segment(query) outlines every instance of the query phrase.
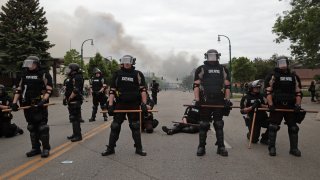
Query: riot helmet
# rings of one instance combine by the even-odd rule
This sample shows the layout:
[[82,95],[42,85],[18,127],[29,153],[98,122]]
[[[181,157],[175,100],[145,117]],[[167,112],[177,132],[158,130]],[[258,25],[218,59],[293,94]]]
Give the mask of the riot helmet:
[[4,96],[6,92],[5,87],[4,85],[0,84],[0,97]]
[[101,74],[102,73],[100,69],[96,68],[94,68],[93,72],[94,74],[99,73]]
[[40,59],[36,56],[28,56],[24,61],[22,67],[24,68],[28,68],[28,70],[33,70],[40,67]]
[[79,72],[80,68],[80,66],[76,63],[70,63],[67,68],[66,67],[64,73],[68,75],[69,75],[74,72]]
[[120,60],[120,64],[128,64],[135,65],[136,58],[132,57],[134,56],[128,55],[124,55]]
[[261,88],[262,85],[260,80],[256,80],[251,82],[248,84],[248,88],[250,92],[251,90],[252,92],[253,88]]
[[219,61],[221,55],[222,54],[218,53],[218,51],[214,49],[210,49],[204,54],[205,56],[206,61],[210,61],[215,62]]
[[287,57],[285,56],[281,56],[277,58],[276,64],[276,68],[283,69],[288,69],[289,65],[289,61]]

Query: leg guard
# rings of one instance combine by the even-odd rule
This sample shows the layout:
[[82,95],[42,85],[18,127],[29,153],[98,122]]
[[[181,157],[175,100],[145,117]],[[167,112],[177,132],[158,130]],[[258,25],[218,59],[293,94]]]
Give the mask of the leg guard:
[[262,134],[261,137],[260,143],[267,145],[268,145],[269,141],[268,143],[269,139],[269,130],[268,128],[265,132],[265,133]]
[[180,130],[185,133],[190,133],[191,134],[199,132],[199,128],[194,126],[186,126],[188,127],[184,127]]
[[214,121],[214,126],[216,133],[217,143],[218,147],[225,147],[224,142],[224,131],[223,133],[224,121],[222,120],[216,120],[218,121]]
[[288,130],[290,143],[290,154],[292,154],[292,155],[300,157],[301,155],[301,153],[299,149],[298,148],[298,137],[299,127],[297,126],[288,126]]
[[206,153],[205,150],[205,149],[207,134],[208,129],[209,131],[210,125],[208,121],[200,121],[199,139],[199,143],[197,152],[197,156],[202,156]]
[[49,126],[46,124],[41,125],[39,127],[39,131],[40,139],[42,143],[43,149],[45,149],[50,150],[51,148],[49,142]]
[[113,149],[113,151],[115,146],[116,148],[116,143],[119,138],[119,136],[121,129],[121,125],[123,121],[124,120],[120,121],[119,121],[116,119],[112,122],[111,126],[111,130],[109,138],[109,143],[108,148]]
[[36,128],[33,124],[29,124],[27,127],[27,128],[30,133],[30,138],[32,146],[32,149],[35,149],[40,150],[40,147],[41,145],[39,141],[39,136]]
[[132,136],[134,140],[136,149],[135,153],[141,155],[141,156],[145,156],[148,154],[144,151],[143,151],[141,139],[140,127],[140,123],[138,122],[133,122],[130,124],[129,125],[132,132]]
[[76,121],[74,121],[72,122],[73,134],[74,135],[72,139],[71,137],[71,139],[72,142],[81,141],[82,139],[81,128],[80,124],[80,120]]
[[98,106],[93,105],[92,108],[92,115],[90,119],[89,118],[89,122],[95,121],[96,115],[98,108]]
[[269,155],[272,156],[276,156],[276,150],[275,146],[276,140],[277,132],[280,128],[281,127],[275,124],[270,124],[269,127],[269,145],[268,147],[269,151]]

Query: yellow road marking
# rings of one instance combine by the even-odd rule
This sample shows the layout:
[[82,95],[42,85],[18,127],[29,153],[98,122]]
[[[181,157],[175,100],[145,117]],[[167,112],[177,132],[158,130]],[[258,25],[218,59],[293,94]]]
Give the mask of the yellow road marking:
[[[110,123],[103,124],[91,130],[84,135],[83,141],[75,142],[67,142],[53,149],[49,157],[44,159],[44,158],[39,157],[39,156],[5,173],[1,175],[0,174],[0,179],[3,179],[9,177],[12,179],[18,179],[34,171],[59,156],[68,151],[78,144],[86,140],[99,133],[110,126],[112,121],[110,121]],[[10,176],[20,171],[23,171],[11,177]]]

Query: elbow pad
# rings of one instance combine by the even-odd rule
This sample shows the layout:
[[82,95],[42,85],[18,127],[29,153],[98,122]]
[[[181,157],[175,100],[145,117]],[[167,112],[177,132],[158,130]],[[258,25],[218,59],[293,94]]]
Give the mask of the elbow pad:
[[196,83],[193,83],[193,89],[197,88],[198,87],[199,89],[200,85],[201,84]]
[[231,85],[225,85],[225,89],[231,89]]
[[73,93],[78,94],[79,94],[79,89],[78,88],[74,88],[73,91]]
[[147,92],[146,87],[142,87],[141,89],[140,87],[140,93],[145,92]]

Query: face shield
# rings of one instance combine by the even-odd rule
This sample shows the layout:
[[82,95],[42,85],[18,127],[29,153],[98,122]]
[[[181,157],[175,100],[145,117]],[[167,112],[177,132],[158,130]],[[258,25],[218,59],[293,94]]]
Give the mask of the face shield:
[[133,64],[133,58],[129,57],[123,57],[122,59],[121,57],[120,64]]
[[216,53],[207,53],[207,61],[218,61],[218,54]]
[[257,80],[252,82],[252,87],[255,88],[260,88],[261,86],[260,82],[258,81],[260,80]]
[[69,74],[71,71],[72,70],[68,67],[67,66],[64,70],[64,74],[69,75]]
[[31,60],[28,59],[24,60],[22,67],[25,68],[32,68],[34,63],[34,60]]
[[281,59],[277,60],[277,67],[281,69],[286,69],[288,65],[287,64],[287,59]]

